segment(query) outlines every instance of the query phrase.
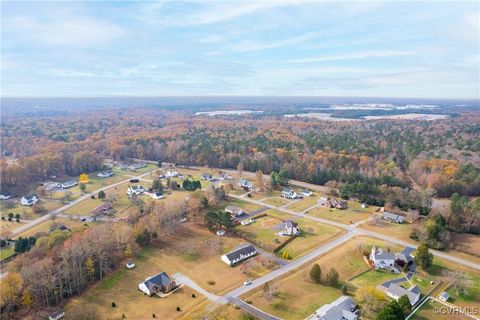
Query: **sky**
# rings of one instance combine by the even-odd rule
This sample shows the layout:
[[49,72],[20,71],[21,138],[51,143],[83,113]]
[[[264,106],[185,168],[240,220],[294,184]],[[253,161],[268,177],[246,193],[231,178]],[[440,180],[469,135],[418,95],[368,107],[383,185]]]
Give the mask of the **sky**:
[[107,96],[208,96],[212,95],[389,97],[480,99],[480,2],[413,1],[335,2],[266,1],[258,2],[228,1],[167,1],[155,2],[125,1],[49,2],[1,1],[1,96],[6,97],[84,97]]

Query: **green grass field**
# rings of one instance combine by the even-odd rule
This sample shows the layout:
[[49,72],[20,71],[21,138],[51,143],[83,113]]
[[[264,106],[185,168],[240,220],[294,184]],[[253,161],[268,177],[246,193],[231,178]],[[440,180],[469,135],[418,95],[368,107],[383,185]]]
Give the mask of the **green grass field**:
[[410,319],[415,320],[465,320],[472,319],[464,315],[446,314],[438,311],[441,310],[446,310],[444,305],[436,301],[432,300],[429,300],[423,304],[415,313]]
[[388,280],[398,278],[402,276],[402,274],[396,274],[389,271],[383,270],[371,270],[355,278],[350,281],[352,284],[358,287],[376,286]]
[[359,221],[367,219],[371,214],[368,212],[359,212],[353,211],[349,209],[343,210],[326,208],[322,207],[317,207],[307,212],[307,214],[317,217],[326,219],[346,224],[350,224],[355,223]]
[[0,248],[0,260],[6,259],[7,258],[11,256],[15,253],[14,250],[14,246],[6,246],[8,247]]

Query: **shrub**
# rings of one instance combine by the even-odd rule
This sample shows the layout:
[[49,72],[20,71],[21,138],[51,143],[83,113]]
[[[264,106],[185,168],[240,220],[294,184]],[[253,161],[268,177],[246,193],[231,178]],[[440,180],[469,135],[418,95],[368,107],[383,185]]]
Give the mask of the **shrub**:
[[192,294],[192,298],[196,298],[196,296],[193,292]]
[[212,286],[215,285],[215,281],[211,280],[210,279],[207,283]]
[[114,302],[112,302],[111,305],[112,308],[115,308],[116,307],[116,303]]
[[181,309],[178,305],[176,308],[177,312],[180,312],[181,310]]
[[152,318],[156,318],[156,316],[154,312],[152,315]]

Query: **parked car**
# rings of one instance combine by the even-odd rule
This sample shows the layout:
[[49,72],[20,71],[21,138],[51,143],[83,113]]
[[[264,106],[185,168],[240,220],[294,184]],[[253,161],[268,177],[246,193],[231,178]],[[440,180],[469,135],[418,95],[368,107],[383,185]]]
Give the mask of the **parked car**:
[[130,183],[138,183],[139,181],[139,179],[137,178],[132,178],[131,180],[130,178]]
[[243,285],[248,286],[246,285],[251,285],[252,284],[252,280],[248,280],[244,281]]

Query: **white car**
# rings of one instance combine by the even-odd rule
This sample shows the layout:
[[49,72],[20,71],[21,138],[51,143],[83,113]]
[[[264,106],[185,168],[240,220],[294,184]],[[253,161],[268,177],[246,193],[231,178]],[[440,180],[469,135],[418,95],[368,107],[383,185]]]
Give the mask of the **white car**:
[[244,286],[251,285],[252,284],[252,280],[247,280],[246,281],[245,280],[243,284]]

